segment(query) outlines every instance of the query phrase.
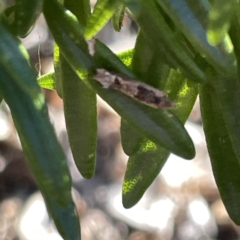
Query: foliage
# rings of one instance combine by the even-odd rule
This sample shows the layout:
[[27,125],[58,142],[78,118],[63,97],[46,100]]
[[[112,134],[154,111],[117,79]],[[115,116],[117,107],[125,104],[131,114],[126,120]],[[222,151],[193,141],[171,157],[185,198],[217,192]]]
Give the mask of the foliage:
[[[95,167],[97,127],[96,116],[96,93],[111,105],[122,118],[121,129],[122,145],[129,158],[123,186],[123,204],[127,209],[138,202],[146,190],[160,172],[171,152],[186,159],[191,159],[195,156],[194,144],[183,126],[199,93],[203,125],[215,179],[223,201],[230,216],[236,224],[240,224],[240,182],[237,177],[240,172],[240,106],[239,102],[240,90],[239,71],[240,55],[240,10],[239,1],[209,0],[99,0],[91,14],[89,0],[65,0],[64,2],[55,0],[17,0],[15,6],[7,9],[1,9],[0,34],[0,94],[9,106],[29,165],[41,190],[58,231],[64,239],[80,239],[79,223],[75,207],[71,198],[71,181],[64,154],[58,143],[48,117],[46,105],[39,86],[50,89],[55,89],[63,99],[67,130],[74,159],[79,170],[84,177],[90,178],[94,175]],[[54,53],[55,72],[41,77],[36,82],[36,75],[29,64],[28,55],[18,38],[26,36],[31,30],[37,18],[42,11],[56,43]],[[95,79],[98,68],[125,75],[126,79],[137,79],[165,92],[176,105],[174,109],[156,109],[145,105],[112,88],[103,88]],[[135,48],[116,55],[106,46],[98,40],[92,41],[94,53],[90,54],[87,42],[111,19],[115,30],[120,32],[124,12],[128,13],[139,25],[139,31]]]

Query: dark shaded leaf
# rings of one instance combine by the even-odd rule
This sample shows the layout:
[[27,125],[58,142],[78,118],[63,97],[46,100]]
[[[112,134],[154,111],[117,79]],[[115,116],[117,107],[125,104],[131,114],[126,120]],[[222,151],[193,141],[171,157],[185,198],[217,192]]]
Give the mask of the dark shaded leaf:
[[43,2],[43,0],[16,0],[15,11],[13,25],[14,30],[19,37],[25,37],[30,33],[34,26],[36,21],[40,14],[42,10]]
[[219,103],[218,95],[215,89],[209,85],[204,85],[200,87],[200,96],[201,110],[203,125],[212,166],[214,176],[224,204],[226,208],[229,215],[236,224],[240,224],[240,184],[239,179],[240,167],[238,158],[236,157],[234,149],[231,138],[231,134],[228,130],[224,121],[222,109]]
[[[1,93],[11,110],[12,116],[20,138],[24,152],[27,158],[27,161],[39,187],[46,201],[47,206],[59,232],[65,234],[61,236],[65,239],[80,239],[79,223],[77,214],[71,196],[71,181],[66,159],[60,146],[55,136],[54,131],[49,121],[46,106],[44,102],[44,97],[39,90],[38,99],[34,99],[25,91],[17,85],[15,80],[7,73],[5,69],[1,65],[0,72],[0,85]],[[32,75],[32,80],[34,80],[34,75]],[[64,216],[61,214],[64,210]]]

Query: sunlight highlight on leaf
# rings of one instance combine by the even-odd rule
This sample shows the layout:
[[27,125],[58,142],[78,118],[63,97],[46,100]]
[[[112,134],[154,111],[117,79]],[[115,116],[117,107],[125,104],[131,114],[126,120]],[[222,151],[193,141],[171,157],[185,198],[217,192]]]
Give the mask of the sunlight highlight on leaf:
[[189,90],[190,90],[187,84],[185,82],[185,84],[181,90],[179,94],[180,97],[183,97],[187,95]]
[[139,175],[137,177],[129,181],[124,181],[123,187],[122,190],[123,194],[127,194],[129,192],[133,189],[134,189],[135,185],[143,178],[141,177],[143,176]]
[[39,93],[33,100],[35,107],[39,110],[40,110],[44,107],[45,103],[44,95],[41,93]]
[[39,86],[46,89],[53,90],[55,89],[55,72],[51,72],[47,74],[45,74],[41,76],[37,79]]
[[141,152],[155,151],[157,148],[156,144],[149,140],[148,140],[144,146],[143,146],[141,150],[143,151]]
[[132,62],[133,52],[134,54],[134,49],[130,49],[125,51],[124,51],[116,55],[118,55],[118,56],[126,66],[130,66]]
[[191,90],[188,85],[186,81],[185,83],[180,90],[178,94],[178,98],[177,98],[176,102],[173,102],[177,105],[177,109],[178,108],[182,107],[183,104],[183,102],[184,104],[183,99],[188,96],[190,90]]

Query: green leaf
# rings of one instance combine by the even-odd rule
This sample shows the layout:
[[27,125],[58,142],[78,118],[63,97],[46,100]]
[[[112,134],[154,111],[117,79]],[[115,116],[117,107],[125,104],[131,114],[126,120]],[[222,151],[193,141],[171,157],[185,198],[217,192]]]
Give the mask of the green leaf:
[[98,0],[94,8],[94,10],[89,19],[85,29],[84,35],[86,39],[90,39],[96,35],[106,24],[111,18],[114,14],[116,9],[121,2],[123,0]]
[[121,134],[121,141],[122,147],[126,155],[131,156],[138,151],[141,146],[143,141],[144,141],[144,136],[139,133],[139,132],[132,128],[132,126],[127,123],[129,122],[127,122],[122,119],[121,120],[120,132]]
[[[207,18],[207,13],[202,5],[204,4],[203,1],[194,2],[194,4],[187,3],[187,0],[181,0],[177,1],[171,0],[157,0],[157,3],[161,6],[171,19],[177,27],[177,28],[181,30],[191,44],[193,45],[197,52],[199,52],[209,64],[213,66],[216,71],[222,74],[227,75],[234,73],[236,71],[236,67],[234,62],[235,60],[232,53],[230,53],[216,46],[216,47],[209,44],[206,37],[206,31],[203,26],[201,21],[196,14],[192,11],[191,6],[194,5],[199,5],[199,9],[203,9],[204,13],[206,14],[205,18]],[[204,17],[202,13],[202,19]]]
[[96,149],[97,127],[96,95],[94,91],[87,86],[84,82],[82,82],[63,57],[60,57],[60,63],[62,75],[62,88],[64,107],[64,113],[66,122],[66,126],[70,145],[74,160],[76,165],[82,176],[86,178],[90,178],[94,175],[95,169]]
[[55,89],[55,72],[51,72],[47,74],[45,74],[41,76],[37,79],[38,81],[39,86],[46,89],[53,90]]
[[176,34],[168,24],[158,10],[154,0],[144,1],[146,0],[133,1],[134,4],[130,1],[125,0],[127,6],[133,13],[135,19],[139,25],[150,45],[150,46],[154,47],[157,52],[162,56],[163,55],[170,66],[176,68],[180,68],[183,72],[190,80],[199,82],[203,82],[207,80],[205,74],[201,68],[196,64],[194,59],[187,54],[181,47]]
[[[7,30],[4,26],[0,24],[0,32],[1,39],[0,50],[1,54],[0,59],[0,87],[1,95],[7,103],[11,111],[15,126],[16,126],[27,161],[33,173],[37,183],[40,188],[53,217],[58,231],[67,233],[62,236],[65,239],[80,239],[79,228],[79,223],[71,196],[71,181],[66,159],[60,146],[57,140],[52,126],[49,120],[47,107],[44,101],[44,97],[41,92],[36,80],[36,75],[33,71],[28,61],[28,56],[26,50],[19,43]],[[54,217],[65,208],[71,206],[70,210],[61,220]],[[51,201],[56,203],[56,207],[51,210],[50,204],[47,200],[47,196],[51,196]],[[63,221],[66,221],[72,224],[72,232],[69,231],[68,225]],[[76,237],[72,238],[73,234]]]
[[170,68],[167,64],[167,62],[163,55],[158,54],[153,47],[149,44],[148,43],[143,31],[140,31],[138,35],[137,41],[135,47],[131,67],[137,77],[140,78],[141,76],[141,80],[146,83],[157,88],[163,89],[165,83],[168,77],[169,71],[170,73]]
[[64,0],[64,6],[68,9],[75,15],[82,26],[86,26],[86,25],[91,14],[91,10],[90,1],[88,0]]
[[[166,162],[170,152],[145,138],[128,125],[125,124],[121,126],[121,131],[123,142],[124,150],[128,152],[130,156],[128,161],[127,168],[124,179],[122,194],[123,204],[125,208],[129,208],[133,206],[138,202],[157,176]],[[197,95],[197,85],[187,81],[179,71],[171,70],[169,73],[169,69],[165,64],[161,57],[151,48],[146,43],[144,36],[140,31],[137,41],[133,61],[133,69],[135,69],[140,77],[141,74],[146,82],[151,83],[156,86],[161,86],[172,100],[179,106],[172,111],[180,118],[182,122],[185,122],[191,110]]]
[[[97,121],[96,98],[95,92],[84,83],[81,80],[61,54],[59,61],[61,85],[63,97],[65,121],[71,149],[75,163],[82,176],[86,178],[90,178],[94,175],[95,169],[96,150],[97,132]],[[87,5],[87,0],[75,2],[71,0],[64,0],[64,6],[74,13],[75,13],[81,23],[85,25],[89,16],[88,12],[89,8],[89,0]],[[81,12],[81,7],[83,8],[85,15]]]
[[235,9],[236,4],[239,4],[237,0],[232,0],[228,1],[222,0],[214,0],[210,11],[208,19],[209,19],[209,23],[207,33],[208,40],[211,44],[216,45],[220,43],[224,38],[226,36],[229,29],[232,16]]
[[[15,5],[14,5],[10,7],[9,6],[6,10],[5,8],[5,11],[1,13],[1,22],[7,26],[8,26],[8,27],[13,34],[14,34],[15,28],[14,29],[15,13]],[[16,32],[15,33],[16,35]]]
[[[121,59],[115,55],[106,45],[102,43],[98,40],[96,40],[94,46],[95,52],[93,57],[97,68],[104,68],[111,71],[115,72],[119,72],[128,76],[132,78],[135,78],[135,76],[129,68],[125,65],[124,65],[123,61],[119,60]],[[125,52],[127,53],[121,53],[128,55],[125,57],[129,57],[128,54],[130,54],[130,58],[132,53],[130,52],[131,53]]]
[[240,110],[239,112],[240,105],[239,101],[240,91],[240,82],[237,76],[233,77],[228,77],[214,76],[212,80],[212,83],[215,89],[219,102],[225,124],[226,127],[229,133],[231,142],[232,142],[232,146],[238,159],[240,164],[240,147],[239,149],[240,143],[240,123],[238,119],[240,119]]
[[[11,111],[15,126],[16,126],[27,161],[37,183],[40,188],[58,230],[65,233],[62,237],[65,239],[80,239],[79,230],[79,223],[71,196],[71,181],[66,159],[54,133],[53,128],[50,123],[44,98],[40,91],[40,89],[35,82],[38,93],[37,98],[33,98],[17,84],[17,81],[12,78],[5,68],[1,64],[0,69],[0,87],[1,93],[8,105]],[[69,209],[61,219],[57,217],[65,208]],[[24,70],[26,70],[30,67],[26,64]],[[34,75],[30,75],[31,79],[35,79]],[[72,228],[68,228],[68,224],[72,224]],[[51,198],[51,202],[48,202],[49,198]],[[55,205],[53,209],[53,201]]]
[[39,89],[36,83],[35,79],[32,79],[33,71],[30,67],[26,69],[26,65],[30,66],[29,60],[29,56],[26,50],[19,40],[12,35],[4,25],[0,21],[0,42],[1,40],[0,49],[0,62],[11,76],[16,83],[25,91],[27,91],[30,95],[34,96],[38,94]]
[[223,111],[219,103],[218,95],[216,91],[212,86],[208,85],[202,85],[200,88],[200,102],[203,125],[212,166],[213,172],[215,179],[217,185],[220,192],[221,197],[229,215],[234,222],[238,225],[240,224],[240,189],[239,174],[240,172],[239,157],[236,156],[234,148],[232,142],[231,138],[231,134],[226,127],[226,123],[223,116]]
[[[141,198],[145,192],[152,183],[159,173],[166,162],[170,152],[160,146],[155,144],[149,140],[145,139],[142,143],[138,151],[131,155],[128,161],[127,170],[125,174],[123,188],[122,192],[123,204],[125,208],[129,208],[135,205]],[[178,105],[177,109],[173,110],[177,117],[183,122],[185,122],[191,111],[197,95],[197,85],[187,80],[186,80],[180,84],[178,94],[174,93],[175,97],[175,101]],[[169,78],[168,85],[169,87],[175,85],[175,78]],[[181,75],[180,73],[174,73],[177,75]]]
[[126,8],[124,4],[119,4],[121,5],[118,5],[111,20],[113,28],[116,30],[114,31],[120,32],[121,28],[122,28],[122,24],[125,12],[125,8]]
[[15,30],[16,34],[20,37],[25,37],[30,33],[34,26],[34,25],[42,10],[43,0],[16,0],[15,10],[15,14],[14,18],[13,27]]
[[138,150],[138,151],[131,155],[128,161],[127,168],[125,175],[124,180],[122,191],[122,196],[123,206],[126,208],[130,208],[134,206],[141,198],[145,192],[152,183],[161,170],[165,163],[170,153],[170,152],[163,148],[157,145],[151,141],[145,139]]
[[78,220],[78,217],[76,209],[74,204],[71,200],[66,206],[62,206],[58,204],[54,201],[50,195],[49,195],[44,198],[47,204],[47,207],[50,213],[50,214],[54,220],[54,222],[57,227],[60,234],[63,238],[65,240],[81,240],[80,232],[80,228],[79,221],[75,221]]

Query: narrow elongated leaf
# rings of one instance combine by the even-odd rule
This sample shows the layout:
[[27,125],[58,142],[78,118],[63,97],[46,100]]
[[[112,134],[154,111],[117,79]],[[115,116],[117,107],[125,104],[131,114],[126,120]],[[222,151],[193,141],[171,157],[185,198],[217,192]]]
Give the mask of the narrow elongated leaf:
[[67,205],[63,206],[58,204],[52,199],[51,195],[46,195],[48,196],[44,196],[44,198],[47,204],[48,211],[49,211],[60,234],[63,238],[65,240],[81,240],[80,229],[76,208],[73,202],[71,200]]
[[[59,63],[60,65],[61,80],[64,108],[64,112],[69,140],[70,145],[74,160],[77,167],[83,177],[90,178],[94,175],[95,169],[96,148],[97,128],[96,93],[80,80],[78,75],[74,71],[64,57],[60,55]],[[63,5],[71,11],[75,13],[78,19],[82,24],[86,24],[88,16],[88,7],[86,0],[77,2],[74,3],[72,0],[65,0]],[[85,8],[85,15],[81,15],[81,7]]]
[[76,73],[72,69],[67,62],[63,57],[59,59],[61,63],[62,81],[62,87],[64,107],[64,113],[66,122],[66,126],[70,145],[74,160],[76,165],[82,176],[86,178],[90,178],[94,175],[95,169],[96,148],[97,128],[96,94],[93,90],[88,87],[85,83],[81,81]]
[[132,11],[134,16],[150,45],[154,47],[159,54],[164,56],[171,67],[180,68],[187,77],[191,80],[195,81],[202,82],[206,81],[206,76],[202,69],[200,69],[192,58],[183,50],[179,44],[174,31],[171,28],[166,22],[164,18],[159,12],[154,1],[152,0],[147,1],[142,0],[138,1],[134,1],[134,5],[131,4],[132,1],[125,1],[128,8]]
[[240,137],[239,139],[240,133],[240,123],[238,119],[240,119],[240,110],[239,112],[240,106],[239,98],[240,94],[240,82],[237,76],[231,77],[227,77],[215,76],[212,80],[216,93],[218,97],[220,108],[221,108],[225,125],[229,133],[230,139],[232,143],[232,146],[238,159],[240,164]]
[[90,1],[88,0],[64,0],[64,6],[68,9],[76,16],[78,20],[81,24],[82,26],[86,26],[86,25],[91,14],[91,10]]
[[0,21],[0,64],[2,64],[7,71],[17,83],[22,89],[26,91],[33,96],[37,95],[39,89],[34,79],[32,77],[34,71],[30,68],[26,69],[26,65],[30,65],[29,60],[29,56],[26,50],[19,40],[13,36]]
[[[60,146],[55,136],[54,131],[49,121],[46,106],[44,102],[44,98],[39,89],[39,94],[38,101],[30,96],[26,91],[22,90],[16,83],[1,64],[0,69],[0,87],[1,93],[11,110],[12,116],[20,138],[24,152],[31,170],[33,173],[37,183],[41,190],[51,214],[59,231],[64,239],[80,239],[79,230],[79,223],[75,208],[71,196],[71,181],[66,159]],[[60,217],[59,214],[64,211],[65,214]],[[34,80],[34,74],[30,77]],[[50,198],[52,202],[48,202]],[[28,65],[24,67],[27,69]]]
[[[29,165],[33,173],[37,183],[41,190],[51,214],[60,233],[65,233],[61,236],[65,239],[80,239],[79,223],[75,208],[71,196],[71,180],[65,157],[61,148],[55,136],[53,128],[50,123],[44,98],[37,83],[35,74],[31,68],[28,59],[29,57],[26,51],[13,36],[9,33],[5,27],[0,24],[1,39],[0,48],[1,53],[0,60],[0,88],[1,94],[9,106],[16,127]],[[70,210],[60,220],[55,217],[66,208]],[[54,209],[49,205],[53,204],[47,201],[47,196],[51,196],[51,201],[54,201],[56,206]],[[72,226],[70,229],[69,223]]]
[[34,25],[42,10],[43,0],[16,0],[15,11],[13,26],[15,29],[16,34],[20,37],[26,37],[30,32],[34,26]]
[[[214,67],[216,71],[222,74],[231,74],[237,69],[234,63],[234,59],[233,55],[228,53],[229,52],[224,52],[218,47],[213,46],[208,43],[206,36],[206,31],[197,16],[191,9],[186,0],[181,0],[177,1],[171,0],[157,0],[157,2],[164,10],[172,20],[178,28],[182,31],[189,41],[195,48],[206,60],[210,64]],[[200,5],[199,9],[202,9],[201,4],[203,4],[202,0],[196,3],[195,1],[194,5]]]
[[115,12],[115,11],[119,4],[121,4],[121,0],[98,0],[94,8],[94,10],[89,19],[85,29],[84,35],[86,39],[90,39],[96,35],[106,24],[111,18]]
[[111,20],[114,30],[119,32],[121,30],[122,26],[123,18],[124,18],[125,8],[126,8],[124,4],[119,4],[117,7]]
[[122,191],[122,200],[124,208],[130,208],[134,206],[141,198],[145,192],[152,183],[159,173],[164,165],[170,153],[170,152],[163,148],[158,146],[151,141],[145,139],[140,146],[137,151],[132,154],[128,161],[127,168],[125,175],[124,180]]
[[200,87],[200,96],[201,110],[203,125],[212,166],[213,172],[221,197],[229,215],[234,222],[239,225],[240,223],[240,186],[239,177],[240,171],[239,158],[235,156],[235,151],[232,143],[231,136],[226,126],[226,123],[223,117],[223,111],[221,107],[218,102],[219,101],[218,96],[215,89],[208,85],[204,85]]
[[[135,149],[133,148],[129,150],[132,150],[127,166],[127,170],[125,174],[122,194],[123,204],[125,208],[129,208],[133,206],[138,202],[157,176],[166,162],[170,152],[160,146],[157,145],[145,138],[144,138],[138,142],[136,140],[136,145],[139,146],[138,150],[132,151]],[[164,65],[157,61],[157,56],[153,57],[155,54],[151,48],[144,46],[144,39],[139,34],[137,45],[135,51],[139,53],[135,55],[135,63],[136,69],[141,72],[147,77],[147,73],[149,70],[150,75],[154,73],[159,78],[160,84],[169,95],[170,98],[174,100],[178,107],[173,110],[174,114],[180,118],[183,123],[185,122],[191,110],[197,95],[197,85],[185,80],[179,71],[171,70],[170,74],[165,75],[164,70]],[[128,130],[133,135],[132,139],[129,135],[128,137],[133,140],[138,137],[140,133]],[[145,68],[144,65],[145,58],[147,62],[151,62],[151,65],[146,63]],[[132,144],[127,148],[128,152],[129,148],[134,144]],[[148,61],[150,56],[152,57],[150,61]],[[162,72],[158,71],[162,68]],[[142,60],[141,55],[144,56]],[[155,84],[159,84],[157,81]]]
[[[240,117],[239,106],[240,108],[239,101],[240,87],[239,76],[235,75],[236,76],[228,77],[216,76],[212,79],[212,83],[215,89],[219,101],[219,105],[221,109],[226,128],[229,133],[229,138],[232,143],[232,147],[235,152],[236,157],[240,163],[239,137],[240,125],[238,119]],[[232,22],[232,27],[230,33],[231,38],[234,45],[235,52],[238,60],[239,60],[239,56],[238,57],[239,49],[238,44],[239,36],[238,32],[239,28],[239,24],[238,19],[236,14]],[[239,61],[238,62],[238,71],[240,68]],[[239,70],[238,73],[239,75]]]
[[[166,162],[170,152],[160,146],[155,144],[149,140],[145,139],[142,144],[138,151],[131,156],[128,161],[127,170],[125,174],[123,187],[122,194],[123,204],[125,208],[129,208],[135,205],[141,198],[145,192],[152,183],[159,173]],[[178,104],[178,108],[175,110],[173,110],[177,117],[179,117],[183,123],[185,122],[192,109],[194,103],[198,92],[197,89],[197,85],[189,81],[183,81],[181,86],[177,95],[175,95],[175,100]],[[171,81],[171,78],[167,85],[174,85],[175,81]]]

